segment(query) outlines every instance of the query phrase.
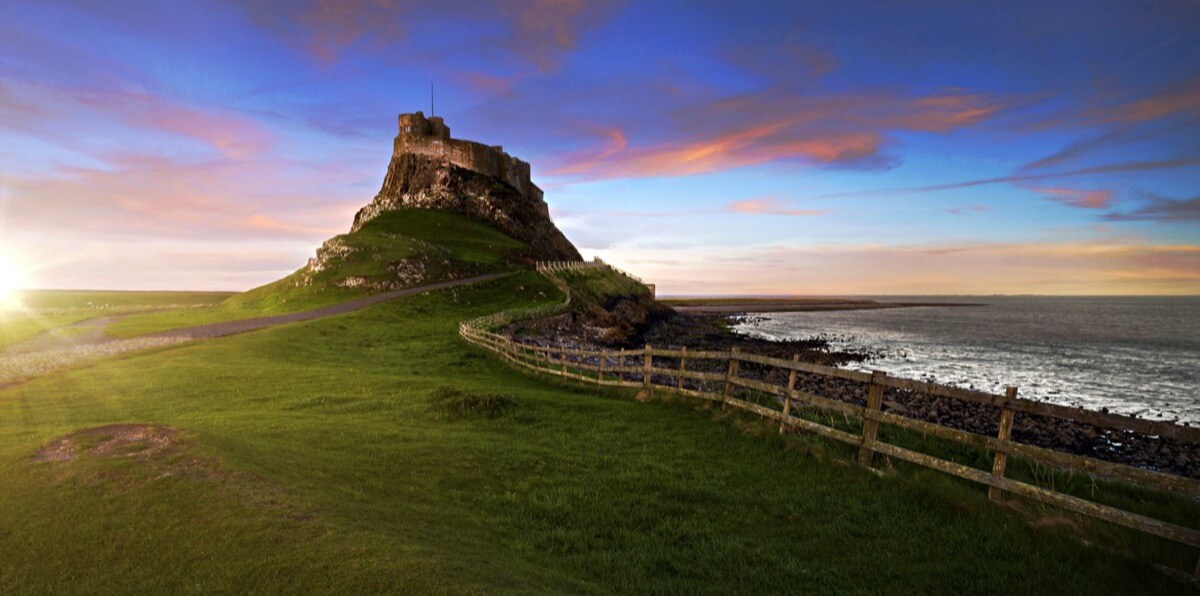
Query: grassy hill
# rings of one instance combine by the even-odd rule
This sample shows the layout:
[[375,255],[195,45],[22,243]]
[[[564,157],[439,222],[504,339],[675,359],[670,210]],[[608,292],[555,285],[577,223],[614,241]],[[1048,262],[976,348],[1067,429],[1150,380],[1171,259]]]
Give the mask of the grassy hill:
[[638,281],[607,268],[586,268],[555,273],[555,276],[567,283],[571,288],[573,306],[579,311],[587,311],[595,308],[610,309],[619,300],[623,298],[630,299],[647,298],[651,296],[649,289]]
[[355,232],[338,236],[327,242],[321,252],[319,271],[307,266],[282,279],[231,297],[209,308],[181,310],[140,315],[117,322],[108,329],[110,335],[125,337],[201,324],[313,309],[388,289],[397,289],[528,266],[532,259],[527,246],[478,221],[451,212],[421,209],[405,209],[383,213]]
[[[674,401],[636,402],[628,393],[556,384],[517,372],[456,337],[458,321],[504,309],[551,303],[562,299],[544,277],[525,273],[488,283],[398,300],[352,314],[123,358],[0,391],[0,593],[39,592],[473,592],[695,592],[1026,593],[1046,590],[1081,594],[1185,591],[1146,564],[1085,546],[1059,525],[1030,526],[1023,518],[987,504],[985,491],[933,473],[903,471],[882,477],[851,463],[854,453],[803,435],[782,437],[755,420]],[[71,433],[112,424],[153,425],[144,438],[113,447],[103,431]],[[63,452],[63,436],[75,444],[74,458],[56,461],[45,456]]]

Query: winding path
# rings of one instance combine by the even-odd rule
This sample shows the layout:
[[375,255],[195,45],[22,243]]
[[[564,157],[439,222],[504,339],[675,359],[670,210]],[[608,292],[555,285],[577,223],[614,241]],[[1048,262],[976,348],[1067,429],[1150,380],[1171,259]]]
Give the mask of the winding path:
[[221,322],[165,331],[129,338],[111,338],[103,330],[112,322],[133,314],[98,317],[60,328],[47,331],[33,338],[0,349],[0,388],[15,385],[50,372],[105,357],[167,346],[197,340],[217,338],[286,324],[313,320],[353,312],[390,300],[448,288],[476,284],[508,276],[512,272],[504,272],[453,280],[381,293],[307,311]]

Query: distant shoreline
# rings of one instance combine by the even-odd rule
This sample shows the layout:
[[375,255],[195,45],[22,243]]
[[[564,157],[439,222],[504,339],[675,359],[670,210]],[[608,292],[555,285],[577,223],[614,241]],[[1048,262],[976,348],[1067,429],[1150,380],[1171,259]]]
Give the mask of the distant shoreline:
[[984,306],[979,303],[951,302],[882,302],[871,300],[824,298],[672,298],[659,301],[682,313],[711,314],[759,313],[766,312],[808,312],[886,309],[920,307],[959,307]]

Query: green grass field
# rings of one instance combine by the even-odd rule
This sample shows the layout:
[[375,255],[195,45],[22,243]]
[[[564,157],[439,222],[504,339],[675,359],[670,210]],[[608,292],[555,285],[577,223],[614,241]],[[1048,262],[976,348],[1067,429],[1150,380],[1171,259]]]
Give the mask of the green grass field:
[[134,292],[111,291],[34,290],[21,293],[22,310],[0,311],[0,348],[32,337],[44,331],[58,328],[96,317],[155,309],[167,309],[181,313],[212,306],[229,298],[234,294],[227,292]]
[[[1186,590],[1145,563],[1090,548],[1058,526],[1034,528],[1024,518],[989,505],[984,490],[932,473],[907,470],[881,476],[852,464],[853,453],[805,435],[783,437],[756,421],[670,400],[638,403],[628,393],[565,385],[519,373],[456,337],[457,321],[507,308],[553,302],[560,298],[545,278],[527,273],[476,286],[402,299],[352,314],[111,360],[0,391],[0,593],[225,592],[634,592],[1079,593],[1180,593]],[[114,423],[160,424],[181,432],[176,442],[151,455],[81,455],[71,462],[32,461],[39,449],[66,433]]]

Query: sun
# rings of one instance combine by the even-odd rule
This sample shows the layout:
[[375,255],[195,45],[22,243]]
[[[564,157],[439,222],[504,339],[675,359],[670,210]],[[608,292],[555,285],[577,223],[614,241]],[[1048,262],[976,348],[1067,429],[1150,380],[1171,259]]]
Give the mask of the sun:
[[15,259],[0,254],[0,311],[13,310],[21,307],[21,290],[26,288],[27,280],[24,270],[17,263]]

